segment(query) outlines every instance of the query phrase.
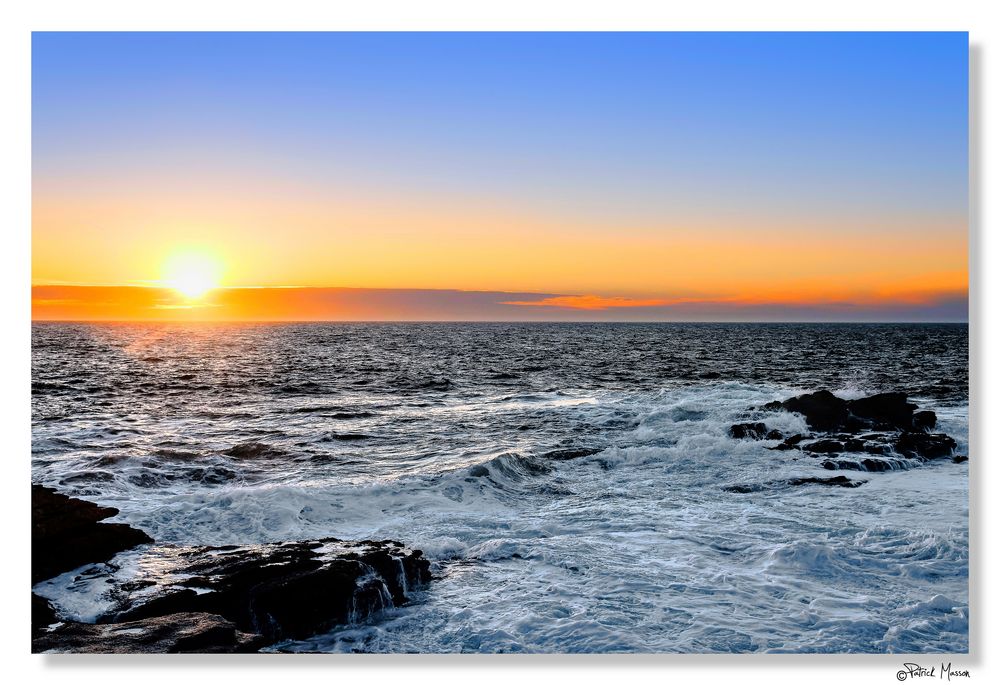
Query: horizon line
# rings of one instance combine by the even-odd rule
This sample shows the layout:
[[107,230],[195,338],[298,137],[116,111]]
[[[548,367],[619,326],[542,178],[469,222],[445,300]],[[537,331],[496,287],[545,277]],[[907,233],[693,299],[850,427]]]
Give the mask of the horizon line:
[[31,319],[31,323],[62,324],[160,324],[173,325],[206,324],[218,325],[235,324],[438,324],[446,323],[461,324],[560,324],[567,325],[594,324],[689,325],[748,324],[783,325],[968,325],[970,320],[938,321],[912,320],[894,320],[874,321],[852,320],[810,321],[784,320],[721,320],[717,321],[687,320],[654,321],[629,319],[615,320],[574,320],[540,319],[531,320],[473,319],[256,319],[240,319],[222,320],[202,319],[180,320],[154,319]]

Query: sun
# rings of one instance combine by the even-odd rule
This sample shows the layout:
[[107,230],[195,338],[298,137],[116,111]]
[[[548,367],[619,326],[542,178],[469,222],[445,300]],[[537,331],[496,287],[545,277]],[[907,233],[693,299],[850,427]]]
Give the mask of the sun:
[[219,286],[222,269],[221,262],[213,255],[207,252],[198,250],[188,250],[173,254],[164,262],[162,283],[189,299],[198,299]]

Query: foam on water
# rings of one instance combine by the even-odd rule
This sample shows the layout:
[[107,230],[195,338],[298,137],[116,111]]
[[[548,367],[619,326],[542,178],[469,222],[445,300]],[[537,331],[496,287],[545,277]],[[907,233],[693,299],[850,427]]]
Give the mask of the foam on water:
[[[691,381],[690,358],[676,363],[671,378],[655,377],[662,351],[653,345],[636,358],[582,372],[547,349],[501,365],[483,340],[471,360],[486,376],[445,367],[394,373],[390,344],[363,353],[367,390],[351,387],[358,375],[340,378],[293,367],[259,396],[250,388],[227,405],[222,393],[203,398],[198,406],[172,410],[162,405],[105,412],[76,421],[47,419],[65,406],[64,398],[41,397],[35,409],[34,479],[122,510],[117,519],[144,529],[160,543],[221,545],[324,537],[394,539],[424,550],[437,577],[411,604],[315,638],[278,645],[279,650],[363,651],[954,652],[968,649],[968,465],[943,460],[900,471],[860,474],[866,482],[857,488],[802,486],[733,493],[724,486],[831,475],[817,459],[796,451],[770,451],[777,441],[732,440],[726,429],[735,422],[762,419],[787,435],[808,430],[801,416],[747,410],[815,387],[813,377],[838,363],[795,362],[816,367],[802,376],[794,365],[766,377]],[[37,589],[73,616],[92,617],[99,603],[100,568],[52,580]],[[961,395],[946,397],[926,380],[920,406],[936,410],[943,429],[968,453],[967,407]],[[831,386],[847,397],[887,389],[878,366],[855,366]],[[320,350],[342,338],[320,327],[298,332],[300,346],[310,335]],[[578,336],[600,356],[607,341],[585,327]],[[375,388],[380,374],[405,379],[401,389]],[[702,353],[716,366],[725,364],[708,337]],[[198,378],[210,388],[224,387],[225,373],[213,380],[205,371]],[[129,552],[114,561],[119,565],[144,563]],[[324,436],[350,434],[365,439],[323,441]]]

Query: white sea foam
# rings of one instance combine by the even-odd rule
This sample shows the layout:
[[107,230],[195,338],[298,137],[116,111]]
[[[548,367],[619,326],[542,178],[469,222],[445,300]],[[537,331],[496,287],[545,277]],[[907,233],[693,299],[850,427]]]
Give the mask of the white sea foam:
[[[255,418],[165,421],[94,469],[94,455],[109,433],[81,433],[71,448],[42,433],[37,438],[36,479],[121,510],[117,519],[141,528],[162,544],[231,544],[325,537],[395,539],[424,550],[437,578],[410,605],[312,639],[279,645],[278,649],[338,651],[539,651],[798,652],[963,651],[968,645],[968,465],[942,460],[905,471],[846,475],[868,481],[856,489],[810,485],[736,493],[722,487],[835,475],[799,451],[770,451],[777,441],[733,440],[726,431],[734,422],[761,421],[787,435],[808,431],[801,416],[748,409],[816,388],[721,380],[637,391],[535,387],[530,393],[496,389],[461,396],[420,395],[414,406],[344,392],[298,404],[281,429]],[[99,568],[86,576],[81,569],[35,587],[69,616],[91,621],[105,606]],[[955,437],[959,453],[968,453],[967,408],[919,401],[938,412],[940,429]],[[879,391],[877,370],[844,378],[839,394],[855,397]],[[192,469],[220,468],[216,479],[192,478]],[[114,561],[125,568],[143,562],[127,553]],[[333,432],[355,438],[319,442]],[[232,450],[233,446],[253,443],[269,448]],[[239,412],[253,418],[256,410],[244,403]],[[267,396],[258,413],[274,410]]]

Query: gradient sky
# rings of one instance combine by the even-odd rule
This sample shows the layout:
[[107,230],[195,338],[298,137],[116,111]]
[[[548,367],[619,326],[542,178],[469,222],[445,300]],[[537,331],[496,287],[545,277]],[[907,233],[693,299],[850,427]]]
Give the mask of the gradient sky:
[[[34,318],[146,318],[283,319],[362,318],[852,320],[965,320],[967,316],[968,40],[966,33],[639,34],[281,34],[35,33],[33,39],[33,311]],[[211,255],[221,264],[221,286],[245,289],[188,301],[162,289],[164,263],[185,249]]]

